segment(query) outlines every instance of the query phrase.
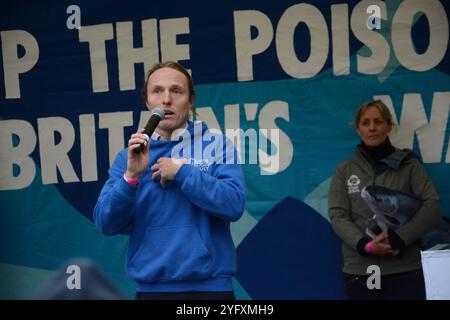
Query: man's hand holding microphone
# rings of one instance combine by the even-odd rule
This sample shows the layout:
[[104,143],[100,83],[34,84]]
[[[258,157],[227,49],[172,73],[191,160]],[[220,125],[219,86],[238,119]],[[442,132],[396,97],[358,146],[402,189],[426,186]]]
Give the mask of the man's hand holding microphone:
[[[128,142],[128,152],[127,169],[125,174],[126,180],[134,184],[138,182],[142,173],[147,169],[150,160],[149,155],[149,149],[151,136],[161,120],[164,119],[164,111],[159,107],[154,108],[145,128],[139,129],[136,133],[132,135]],[[152,180],[156,180],[159,176],[162,188],[165,189],[167,180],[173,180],[180,167],[187,161],[185,159],[163,158],[159,158],[157,162],[152,167]]]
[[139,129],[136,133],[132,135],[128,142],[128,152],[127,169],[125,175],[128,180],[134,181],[138,181],[141,175],[147,168],[149,164],[149,152],[150,138],[156,128],[161,120],[164,119],[165,115],[164,111],[160,107],[155,107],[153,110],[145,128]]

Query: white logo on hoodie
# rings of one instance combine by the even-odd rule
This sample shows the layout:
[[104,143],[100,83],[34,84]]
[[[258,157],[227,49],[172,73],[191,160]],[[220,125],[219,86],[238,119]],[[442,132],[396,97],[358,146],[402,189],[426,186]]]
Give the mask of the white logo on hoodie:
[[351,175],[347,181],[348,189],[348,194],[356,193],[360,193],[359,185],[361,181],[357,175]]
[[189,158],[187,162],[187,163],[199,168],[201,172],[202,171],[204,172],[208,171],[209,167],[211,164],[209,160],[207,159],[199,159]]

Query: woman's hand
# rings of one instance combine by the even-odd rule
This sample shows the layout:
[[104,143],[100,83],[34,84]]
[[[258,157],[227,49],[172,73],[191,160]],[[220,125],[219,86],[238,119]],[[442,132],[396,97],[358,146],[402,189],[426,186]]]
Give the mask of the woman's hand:
[[373,250],[372,252],[368,249],[368,245],[367,244],[365,250],[369,253],[371,253],[377,255],[382,255],[398,253],[398,252],[393,250],[389,242],[387,230],[384,230],[371,241]]

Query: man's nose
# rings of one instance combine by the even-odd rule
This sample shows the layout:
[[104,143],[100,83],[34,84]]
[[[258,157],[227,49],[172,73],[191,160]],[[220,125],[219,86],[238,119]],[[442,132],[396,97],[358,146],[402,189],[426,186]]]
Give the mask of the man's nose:
[[165,90],[163,94],[163,104],[168,105],[166,104],[171,104],[171,95],[169,90]]

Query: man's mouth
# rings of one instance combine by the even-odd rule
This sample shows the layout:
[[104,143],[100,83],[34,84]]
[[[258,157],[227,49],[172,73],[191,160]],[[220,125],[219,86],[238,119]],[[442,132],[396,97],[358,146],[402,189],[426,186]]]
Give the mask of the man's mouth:
[[175,114],[171,111],[167,110],[165,110],[165,115],[166,117],[170,117],[171,116]]

